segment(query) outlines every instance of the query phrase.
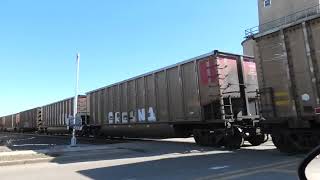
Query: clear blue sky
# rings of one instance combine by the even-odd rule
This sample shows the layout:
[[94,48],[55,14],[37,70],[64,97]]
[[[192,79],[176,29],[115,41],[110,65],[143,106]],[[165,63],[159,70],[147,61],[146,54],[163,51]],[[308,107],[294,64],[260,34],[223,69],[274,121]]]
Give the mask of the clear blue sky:
[[215,49],[236,53],[242,53],[241,43],[244,35],[244,30],[258,24],[256,0],[202,0],[198,1],[192,0],[59,0],[50,1],[36,0],[0,0],[0,7],[0,108],[0,116],[17,112],[53,102],[74,95],[75,53],[80,52],[81,56],[80,89],[82,93],[162,67],[209,52]]

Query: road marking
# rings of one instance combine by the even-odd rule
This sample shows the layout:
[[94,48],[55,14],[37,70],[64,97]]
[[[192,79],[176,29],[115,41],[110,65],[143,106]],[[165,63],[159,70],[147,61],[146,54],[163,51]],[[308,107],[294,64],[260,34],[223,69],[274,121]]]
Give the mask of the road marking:
[[[236,174],[234,174],[230,176],[218,178],[220,180],[226,180],[237,179],[241,177],[252,175],[264,172],[280,172],[282,171],[274,171],[278,169],[270,169],[266,168],[268,169],[261,168],[263,169],[259,169],[247,172]],[[285,171],[285,170],[283,171],[282,172],[283,173],[289,173]],[[292,165],[291,163],[290,165]],[[282,167],[281,165],[280,167]],[[277,168],[276,166],[275,168]]]
[[31,138],[18,139],[13,139],[7,140],[13,142],[19,141],[23,141],[28,140],[35,139],[35,137],[29,137]]
[[16,147],[32,146],[54,146],[57,144],[22,144],[16,145],[16,144],[11,146]]
[[211,170],[218,170],[223,169],[231,167],[227,165],[224,166],[219,166],[208,168]]
[[295,174],[298,172],[296,170],[292,170],[282,169],[271,169],[270,172],[275,172],[286,173],[291,174]]
[[294,165],[297,163],[293,163],[289,164],[277,166],[271,169],[265,168],[267,169],[263,168],[262,168],[255,170],[247,172],[236,174],[234,174],[230,176],[218,178],[220,180],[224,180],[237,179],[241,177],[247,176],[260,173],[265,172],[276,172],[289,173],[287,172],[290,171],[291,174],[293,172],[291,171],[290,170],[286,171],[287,170],[280,170],[275,168],[282,168]]
[[293,159],[295,160],[280,161],[282,162],[273,163],[265,165],[254,167],[242,169],[229,172],[221,173],[214,175],[199,178],[196,180],[205,180],[218,179],[223,180],[239,178],[239,177],[246,176],[262,172],[268,171],[272,169],[282,168],[284,167],[291,166],[295,165],[301,161],[301,159]]

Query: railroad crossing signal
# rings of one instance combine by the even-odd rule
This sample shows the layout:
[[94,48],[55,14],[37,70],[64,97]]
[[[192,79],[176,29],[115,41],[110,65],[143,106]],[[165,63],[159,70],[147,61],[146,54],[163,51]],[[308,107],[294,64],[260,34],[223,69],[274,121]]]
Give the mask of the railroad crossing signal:
[[82,120],[80,116],[76,116],[76,118],[72,117],[74,116],[69,116],[71,117],[67,118],[67,125],[68,129],[71,128],[76,130],[80,130],[78,131],[82,130],[83,126],[82,125]]

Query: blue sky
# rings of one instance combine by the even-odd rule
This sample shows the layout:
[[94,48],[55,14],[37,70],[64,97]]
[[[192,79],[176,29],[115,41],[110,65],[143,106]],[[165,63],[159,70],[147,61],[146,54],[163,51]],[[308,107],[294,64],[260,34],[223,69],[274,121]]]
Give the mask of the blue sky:
[[26,1],[20,0],[0,0],[0,99],[0,116],[17,112],[53,102],[74,95],[75,63],[75,53],[79,51],[81,55],[80,74],[80,89],[82,93],[159,68],[209,52],[215,49],[236,53],[242,53],[241,43],[244,36],[244,30],[258,24],[256,0],[244,0],[240,1],[230,0],[115,0],[57,0],[53,1],[33,0]]

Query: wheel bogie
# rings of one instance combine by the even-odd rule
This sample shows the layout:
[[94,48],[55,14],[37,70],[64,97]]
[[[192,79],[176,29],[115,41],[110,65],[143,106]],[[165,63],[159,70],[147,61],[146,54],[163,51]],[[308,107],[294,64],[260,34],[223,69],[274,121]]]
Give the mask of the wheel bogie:
[[268,137],[267,136],[269,135],[263,134],[253,134],[255,135],[250,135],[246,140],[253,146],[258,146],[262,144],[267,141]]
[[238,149],[242,146],[244,141],[244,137],[243,134],[239,128],[233,127],[234,128],[226,129],[216,129],[212,131],[206,130],[194,130],[194,133],[193,133],[195,141],[198,145],[204,146],[217,147],[225,147],[226,149],[233,150]]
[[279,151],[285,153],[290,153],[288,154],[295,153],[307,152],[309,151],[315,147],[320,144],[320,136],[319,132],[309,129],[296,129],[283,128],[279,129],[276,129],[276,130],[272,132],[272,141]]

